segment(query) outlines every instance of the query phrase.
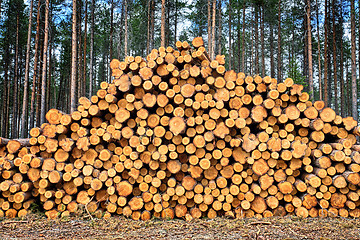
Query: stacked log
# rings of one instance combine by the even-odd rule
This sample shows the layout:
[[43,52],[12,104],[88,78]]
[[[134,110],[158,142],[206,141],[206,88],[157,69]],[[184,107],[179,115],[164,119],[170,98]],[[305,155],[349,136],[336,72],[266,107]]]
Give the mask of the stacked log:
[[21,217],[26,215],[31,205],[36,200],[32,197],[31,192],[35,185],[26,177],[27,169],[24,168],[22,162],[30,160],[26,156],[29,152],[29,139],[16,139],[12,140],[0,138],[0,162],[1,176],[0,189],[1,193],[0,202],[0,216],[3,217],[5,216],[10,218],[17,217]]
[[1,139],[0,144],[0,208],[0,216],[14,217],[26,215],[32,202],[40,203],[49,218],[68,216],[82,208],[88,213],[99,217],[117,214],[137,219],[147,220],[153,217],[193,219],[203,217],[212,218],[223,215],[231,217],[266,217],[291,214],[303,217],[331,216],[360,217],[360,152],[360,146],[355,143],[360,129],[352,117],[343,118],[321,101],[311,102],[307,93],[302,91],[304,86],[296,84],[289,77],[282,82],[270,77],[250,76],[230,70],[226,72],[224,55],[211,60],[206,52],[202,38],[195,38],[192,42],[192,48],[188,42],[176,42],[177,51],[171,47],[155,49],[146,57],[126,57],[124,61],[112,60],[110,66],[114,79],[112,83],[102,82],[96,95],[90,98],[80,97],[78,109],[70,115],[52,108],[46,115],[47,123],[30,130],[31,139],[21,140]]

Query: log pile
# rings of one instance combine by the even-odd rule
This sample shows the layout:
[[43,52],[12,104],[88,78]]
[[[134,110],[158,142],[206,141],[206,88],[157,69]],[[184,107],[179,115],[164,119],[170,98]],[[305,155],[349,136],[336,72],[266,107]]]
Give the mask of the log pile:
[[177,51],[171,47],[155,49],[146,57],[126,57],[124,61],[112,60],[110,66],[114,79],[112,83],[102,82],[96,95],[89,99],[81,96],[77,110],[69,115],[52,108],[46,115],[47,123],[30,131],[31,138],[18,140],[0,139],[0,216],[21,217],[27,213],[32,202],[40,204],[49,218],[63,217],[76,212],[81,208],[98,217],[120,214],[135,219],[147,220],[153,217],[193,219],[203,217],[213,218],[222,215],[230,217],[266,217],[292,214],[303,217],[331,216],[360,217],[360,145],[356,145],[356,137],[359,133],[359,127],[352,117],[343,118],[321,101],[311,102],[307,93],[289,77],[282,82],[270,77],[250,76],[230,70],[226,72],[224,56],[217,56],[213,61],[207,55],[202,38],[195,38],[192,42],[192,48],[188,42],[176,42]]

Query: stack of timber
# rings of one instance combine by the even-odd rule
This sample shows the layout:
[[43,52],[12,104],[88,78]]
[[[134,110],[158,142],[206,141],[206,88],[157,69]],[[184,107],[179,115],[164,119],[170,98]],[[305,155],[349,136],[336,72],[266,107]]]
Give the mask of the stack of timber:
[[192,47],[186,42],[176,42],[177,51],[171,47],[155,49],[146,57],[126,57],[124,61],[112,60],[110,66],[114,79],[112,83],[102,82],[96,95],[89,99],[81,96],[77,110],[69,115],[52,108],[46,115],[47,123],[30,131],[31,138],[18,140],[0,139],[0,216],[13,217],[25,216],[32,202],[40,204],[49,218],[63,217],[83,209],[89,214],[99,217],[117,214],[133,218],[146,220],[153,217],[193,219],[203,217],[212,218],[223,215],[230,217],[267,217],[291,214],[303,217],[331,216],[360,217],[360,145],[356,145],[356,137],[359,133],[359,127],[352,117],[342,118],[320,101],[310,102],[308,93],[302,92],[303,86],[295,84],[289,77],[282,82],[270,77],[250,76],[230,70],[226,72],[224,56],[217,56],[213,61],[206,53],[202,38],[195,38],[192,42]]

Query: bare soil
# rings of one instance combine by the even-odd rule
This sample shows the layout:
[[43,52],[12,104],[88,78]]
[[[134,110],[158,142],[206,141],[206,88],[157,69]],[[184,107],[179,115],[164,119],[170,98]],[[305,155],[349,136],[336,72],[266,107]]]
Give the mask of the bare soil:
[[0,239],[103,239],[129,239],[133,240],[138,239],[248,239],[267,240],[273,239],[288,240],[297,239],[319,239],[323,240],[332,239],[345,239],[349,240],[360,239],[360,219],[330,218],[312,218],[302,219],[297,217],[289,216],[281,218],[275,217],[264,219],[229,219],[225,218],[207,219],[199,219],[188,222],[181,220],[172,220],[154,219],[147,221],[136,221],[120,217],[112,217],[109,219],[90,219],[82,217],[65,218],[56,220],[47,220],[43,215],[37,214],[32,214],[22,219],[4,219],[0,220]]

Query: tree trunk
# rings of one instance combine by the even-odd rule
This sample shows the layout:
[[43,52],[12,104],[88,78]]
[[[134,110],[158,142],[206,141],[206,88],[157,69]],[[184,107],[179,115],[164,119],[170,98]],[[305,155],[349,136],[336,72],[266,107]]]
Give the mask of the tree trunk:
[[245,72],[245,12],[246,6],[244,1],[243,5],[242,20],[243,29],[242,27],[242,61],[241,59],[242,63],[242,71]]
[[113,58],[113,41],[114,25],[114,0],[111,0],[110,11],[110,49],[109,53],[110,55],[110,62]]
[[221,55],[222,49],[220,48],[222,48],[221,44],[222,36],[222,2],[223,1],[219,0],[218,8],[219,16],[218,24],[219,24],[218,41],[218,55]]
[[325,106],[328,106],[328,50],[327,52],[328,46],[328,0],[325,0],[325,11],[324,34],[324,100]]
[[45,18],[44,20],[45,13],[44,8],[42,18],[39,20],[41,21],[40,24],[41,24],[40,29],[41,30],[40,35],[39,55],[38,59],[39,62],[38,73],[36,81],[36,112],[35,110],[36,118],[36,126],[39,127],[40,125],[41,105],[41,91],[42,67],[42,63],[43,65],[42,59],[44,47],[44,28]]
[[41,109],[40,124],[44,123],[45,121],[46,107],[46,83],[47,77],[46,79],[47,61],[48,46],[49,26],[48,28],[49,22],[49,0],[46,0],[45,11],[45,20],[44,37],[43,61],[42,70],[41,91]]
[[40,26],[41,4],[41,0],[38,0],[37,17],[37,23],[35,40],[34,59],[33,76],[32,91],[31,95],[30,112],[30,123],[29,128],[31,128],[34,126],[35,110],[34,112],[35,107],[35,103],[36,85],[37,74],[38,58],[39,56],[38,51],[39,47],[40,31]]
[[[4,130],[5,130],[4,125],[5,127],[5,120],[6,102],[7,86],[5,80],[6,80],[4,77],[4,81],[3,86],[4,87],[0,88],[0,134],[5,137]],[[3,58],[6,60],[6,52],[5,50]],[[4,76],[6,76],[6,69],[4,66]],[[5,46],[7,45],[4,45],[4,49],[6,49]],[[6,61],[5,61],[5,65],[6,65]]]
[[237,66],[236,71],[239,72],[241,71],[241,39],[241,30],[240,26],[241,12],[240,14],[241,8],[237,8],[237,40]]
[[[77,39],[76,68],[76,96],[80,96],[82,91],[82,87],[83,87],[81,83],[82,77],[82,22],[81,24],[82,18],[82,0],[77,0],[77,10],[76,23]],[[106,77],[104,80],[107,81]]]
[[23,97],[21,93],[22,78],[24,69],[24,64],[23,64],[25,61],[23,54],[23,46],[20,46],[19,51],[20,55],[19,60],[19,70],[18,79],[18,83],[17,106],[16,112],[17,116],[17,120],[16,122],[17,130],[17,138],[19,137],[21,133],[20,130],[21,112],[21,105],[22,97]]
[[317,28],[317,37],[318,43],[317,47],[318,51],[318,74],[319,92],[319,99],[322,100],[323,98],[323,96],[322,91],[323,93],[322,85],[322,81],[321,64],[321,56],[320,39],[319,22],[319,15],[318,4],[318,0],[316,0],[316,10]]
[[[110,23],[110,48],[109,52],[110,58],[110,62],[113,58],[113,18],[114,6],[114,2],[115,1],[111,0],[111,6]],[[109,72],[108,78],[108,82],[111,83],[111,73]],[[111,69],[107,68],[108,69],[110,70]]]
[[5,53],[5,57],[6,63],[5,61],[5,66],[4,70],[5,70],[4,76],[4,80],[6,87],[6,107],[4,108],[5,110],[5,124],[3,125],[5,129],[3,136],[8,137],[9,135],[9,120],[10,102],[10,89],[11,87],[9,77],[9,67],[10,57],[9,46],[7,42],[6,47]]
[[[102,61],[101,65],[103,66],[107,66],[106,61],[107,56],[106,51],[102,51],[101,61]],[[102,67],[101,69],[102,71],[100,75],[100,79],[105,79],[106,81],[107,77],[107,69],[106,67]]]
[[63,87],[65,83],[65,78],[64,80],[62,73],[60,76],[60,80],[59,78],[60,81],[58,93],[56,104],[56,109],[61,109],[61,101],[62,103],[61,99],[65,98],[64,97],[62,93],[64,87]]
[[333,69],[334,87],[334,92],[335,98],[334,96],[335,111],[338,115],[338,96],[337,71],[337,66],[336,59],[337,55],[336,44],[336,35],[335,16],[335,0],[333,0],[332,3],[332,16],[333,34]]
[[313,76],[312,55],[312,48],[311,21],[311,5],[310,0],[307,0],[307,29],[308,35],[307,33],[308,49],[308,66],[309,80],[309,84],[310,96],[311,100],[314,100],[314,95]]
[[258,74],[259,74],[259,53],[258,49],[259,45],[258,29],[259,15],[259,9],[258,5],[255,5],[255,18],[254,22],[255,40],[255,69],[254,67],[255,72],[253,73]]
[[174,40],[176,43],[177,39],[177,33],[178,17],[178,0],[176,0],[175,3],[175,9],[174,24]]
[[345,117],[345,105],[344,86],[344,65],[343,60],[344,62],[343,49],[343,37],[344,33],[343,24],[343,12],[341,7],[340,14],[340,25],[341,29],[340,42],[340,90],[341,98],[340,96],[341,102],[341,116],[344,117]]
[[275,73],[274,58],[274,46],[273,29],[272,24],[269,24],[270,32],[270,65],[271,77],[275,77]]
[[[147,56],[150,52],[150,38],[151,32],[150,32],[151,16],[150,18],[151,14],[151,0],[149,0],[148,3],[147,21],[147,35],[146,52]],[[119,39],[119,42],[121,42],[121,39]]]
[[89,70],[89,90],[88,97],[90,98],[92,95],[93,88],[92,86],[94,81],[93,77],[94,69],[94,36],[95,20],[94,18],[95,0],[92,0],[91,9],[91,24],[90,43],[90,51]]
[[[290,43],[291,47],[291,59],[293,59],[293,64],[295,59],[295,57],[294,59],[295,53],[294,54],[295,50],[295,38],[296,40],[295,31],[295,23],[294,25],[295,18],[293,14],[292,13],[291,20],[292,21],[291,28],[292,34],[291,45]],[[306,39],[304,39],[305,45],[306,43]],[[290,60],[290,57],[289,58]]]
[[[46,101],[46,112],[49,110],[52,105],[53,99],[52,94],[53,96],[56,91],[56,84],[52,84],[52,80],[53,56],[53,37],[50,32],[49,32],[48,49],[48,57],[49,55],[48,60],[47,77],[46,96],[47,96]],[[49,20],[48,27],[49,31],[53,28],[54,27],[52,23],[52,2],[49,2],[49,17],[48,22]],[[52,87],[53,85],[53,89],[52,91]]]
[[0,133],[3,137],[5,135],[2,135],[4,118],[5,104],[6,90],[5,81],[4,84],[3,88],[0,88],[0,95],[1,93],[0,98]]
[[212,15],[211,38],[211,59],[215,59],[215,35],[216,21],[215,23],[216,17],[216,0],[212,0]]
[[23,97],[22,110],[20,127],[21,129],[21,135],[20,133],[21,138],[25,138],[27,134],[27,129],[28,99],[29,78],[30,54],[31,40],[32,15],[33,13],[33,0],[31,0],[30,3],[28,27],[27,42],[26,58],[25,67],[25,75],[24,84]]
[[151,34],[150,39],[150,49],[154,49],[155,48],[154,43],[154,34],[155,22],[154,24],[155,20],[154,18],[155,12],[155,0],[151,0],[151,25],[150,30]]
[[261,74],[263,78],[265,75],[265,52],[264,31],[264,27],[265,15],[264,13],[265,9],[263,5],[262,4],[261,11],[261,21],[260,25],[261,31],[261,51],[262,53],[261,64],[262,67]]
[[70,112],[74,112],[76,108],[76,71],[77,67],[76,63],[77,53],[77,41],[76,22],[77,24],[76,15],[77,11],[76,4],[76,0],[73,0],[72,24],[72,52],[71,57],[72,55],[71,68],[71,74],[70,93]]
[[[307,14],[307,3],[305,7],[305,12],[303,21],[304,37],[303,41],[304,41],[303,55],[302,70],[302,75],[308,78],[308,66],[309,68],[308,61],[308,38],[307,21],[308,23]],[[306,91],[309,91],[308,87],[306,87]],[[308,85],[309,87],[309,84]]]
[[83,90],[81,96],[85,96],[86,94],[86,86],[87,68],[87,30],[88,12],[88,0],[85,0],[85,19],[84,33],[83,58],[83,81],[82,79]]
[[49,110],[52,105],[53,100],[53,96],[56,91],[56,84],[52,84],[52,77],[53,71],[52,73],[53,65],[53,37],[51,34],[50,30],[54,27],[52,23],[52,2],[49,2],[48,25],[49,32],[48,41],[48,57],[47,66],[46,73],[47,71],[46,82],[46,101],[45,113]]
[[124,0],[124,19],[125,23],[124,36],[125,40],[124,38],[124,56],[125,58],[128,54],[128,21],[127,17],[128,19],[127,12],[127,0]]
[[349,71],[349,61],[346,61],[346,84],[347,88],[346,95],[347,108],[347,115],[351,116],[352,114],[352,100],[351,93],[352,95],[352,90],[351,85],[352,87],[352,81],[348,80],[351,78]]
[[278,3],[278,37],[277,41],[278,47],[277,57],[278,62],[277,67],[277,77],[279,82],[282,82],[282,65],[281,48],[281,0],[279,0]]
[[170,21],[169,23],[170,19],[170,3],[169,1],[165,1],[165,45],[163,46],[169,46],[170,34]]
[[[17,138],[18,132],[17,120],[18,116],[17,114],[18,104],[18,81],[19,73],[18,75],[19,69],[19,63],[18,65],[19,59],[19,14],[17,14],[16,21],[17,21],[16,26],[16,37],[15,50],[14,79],[13,96],[13,100],[12,104],[13,104],[11,127],[11,137],[13,138]],[[9,104],[8,107],[10,106]]]
[[[358,71],[358,75],[360,78],[360,36],[358,39],[358,62],[359,66]],[[358,22],[358,29],[360,32],[360,25]],[[358,9],[360,5],[359,4],[360,4],[360,0],[358,1]],[[360,14],[357,15],[359,15],[359,19],[357,20],[360,20]],[[355,48],[356,50],[356,45]]]
[[166,22],[165,15],[165,4],[166,4],[165,0],[161,0],[161,46],[164,47],[165,47],[165,20]]
[[252,11],[250,23],[251,23],[251,32],[250,36],[251,40],[250,55],[250,75],[253,75],[254,71],[254,57],[253,59],[254,53],[254,20],[253,18],[254,12],[256,10]]
[[207,3],[208,16],[207,17],[207,23],[208,39],[208,52],[210,57],[212,56],[211,51],[212,50],[211,43],[212,45],[211,38],[212,40],[211,33],[211,4],[212,0],[208,0]]
[[356,70],[356,50],[355,41],[356,37],[355,32],[355,15],[354,0],[351,0],[351,70],[352,82],[351,86],[352,90],[352,114],[353,118],[357,121],[358,117],[357,104],[357,89]]
[[[124,24],[124,4],[121,4],[122,7],[121,8],[120,25],[121,27],[118,32],[119,32],[119,34],[117,42],[117,59],[121,60],[122,47],[123,39],[122,41],[123,31],[122,27]],[[124,3],[123,1],[122,3]]]
[[228,6],[229,18],[228,22],[229,28],[229,36],[228,34],[229,40],[229,69],[232,69],[232,32],[231,34],[232,29],[232,25],[231,21],[232,13],[231,14],[232,9],[231,4],[231,0],[229,0]]
[[[52,70],[53,64],[52,66],[53,54],[52,56],[53,39],[51,35],[49,37],[49,45],[48,50],[49,48],[48,67],[47,81],[46,94],[47,98],[46,99],[46,112],[49,110],[52,105],[53,98],[52,97],[52,93],[55,93],[56,91],[55,84],[51,84],[52,74]],[[52,18],[51,14],[51,10],[50,10],[49,15],[49,27],[51,30],[51,18]],[[54,91],[52,91],[52,86],[54,86]],[[50,4],[50,9],[51,9],[52,8]]]

